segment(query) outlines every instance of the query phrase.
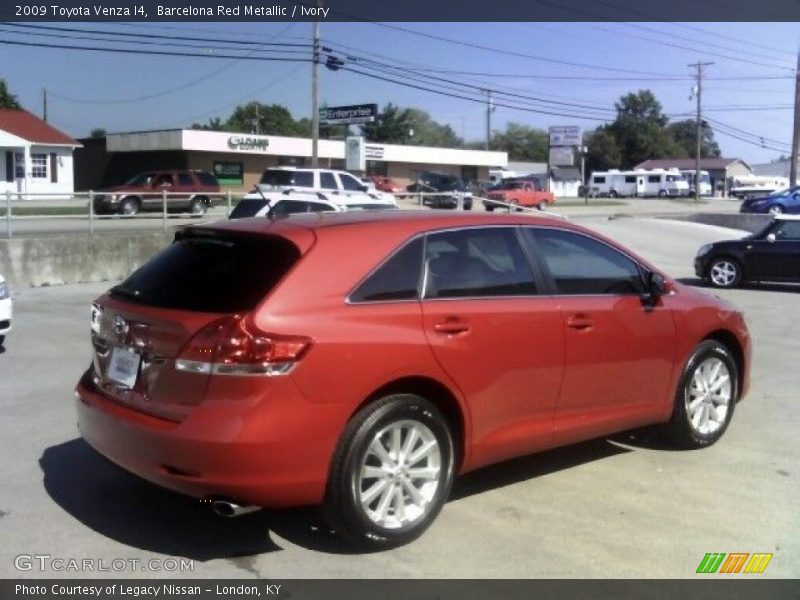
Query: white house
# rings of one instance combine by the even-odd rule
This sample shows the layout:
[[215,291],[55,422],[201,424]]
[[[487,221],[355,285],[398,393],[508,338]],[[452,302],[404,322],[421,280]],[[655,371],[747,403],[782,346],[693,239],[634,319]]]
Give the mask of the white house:
[[73,168],[73,150],[81,145],[78,142],[27,111],[11,109],[0,109],[0,195],[10,192],[26,194],[48,194],[44,198],[52,198],[72,193],[74,189]]

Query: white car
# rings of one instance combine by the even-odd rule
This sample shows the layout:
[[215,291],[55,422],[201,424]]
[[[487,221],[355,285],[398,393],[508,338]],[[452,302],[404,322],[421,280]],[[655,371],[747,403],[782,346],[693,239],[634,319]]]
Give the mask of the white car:
[[11,330],[12,312],[12,301],[10,295],[10,291],[6,282],[2,275],[0,275],[0,347],[4,343],[6,334]]
[[255,192],[247,195],[238,203],[229,216],[229,220],[250,217],[277,217],[292,214],[314,212],[334,212],[356,210],[397,209],[397,202],[391,194],[361,194],[348,196],[319,192],[297,192],[288,190],[283,192]]
[[369,199],[381,199],[386,202],[394,201],[394,195],[372,189],[357,177],[345,171],[330,169],[323,169],[288,167],[273,167],[265,170],[255,190],[245,197],[258,197],[258,190],[265,193],[276,191],[287,192],[319,192],[331,197],[365,197]]

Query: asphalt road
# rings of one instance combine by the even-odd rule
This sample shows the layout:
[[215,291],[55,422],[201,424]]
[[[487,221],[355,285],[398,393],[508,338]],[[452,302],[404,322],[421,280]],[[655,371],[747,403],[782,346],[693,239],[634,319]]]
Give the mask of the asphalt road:
[[[109,466],[77,437],[71,389],[89,361],[88,304],[107,284],[19,290],[15,292],[16,323],[0,359],[0,540],[0,577],[88,577],[90,573],[15,570],[16,555],[45,554],[59,558],[146,560],[179,557],[194,559],[194,571],[179,573],[126,568],[117,575],[130,577],[417,578],[561,578],[584,577],[691,578],[706,552],[774,552],[774,557],[762,577],[796,578],[800,573],[800,521],[797,516],[799,450],[796,357],[800,355],[800,295],[794,287],[749,288],[718,292],[744,309],[755,341],[751,393],[737,408],[730,428],[721,442],[703,451],[679,452],[665,447],[649,434],[623,434],[497,465],[461,478],[438,520],[422,538],[406,547],[375,554],[352,554],[320,526],[314,510],[270,511],[228,520],[217,518],[199,503],[150,486]],[[691,259],[700,244],[732,235],[730,231],[693,224],[633,218],[597,219],[584,222],[627,244],[678,277],[693,278]]]

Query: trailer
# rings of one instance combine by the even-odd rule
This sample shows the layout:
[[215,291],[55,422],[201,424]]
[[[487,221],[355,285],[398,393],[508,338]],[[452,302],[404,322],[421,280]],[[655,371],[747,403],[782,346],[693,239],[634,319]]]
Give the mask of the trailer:
[[649,170],[639,169],[630,171],[613,170],[591,173],[589,188],[591,196],[624,197],[677,197],[689,195],[689,186],[684,176],[677,169],[669,170],[659,169]]

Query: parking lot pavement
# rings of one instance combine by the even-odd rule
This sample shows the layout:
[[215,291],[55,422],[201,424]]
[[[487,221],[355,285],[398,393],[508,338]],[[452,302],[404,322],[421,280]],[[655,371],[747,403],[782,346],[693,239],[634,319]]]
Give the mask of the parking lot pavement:
[[[756,287],[717,292],[745,310],[755,343],[751,393],[737,408],[729,431],[719,444],[701,451],[678,452],[667,448],[648,432],[627,433],[504,463],[461,478],[438,520],[422,538],[407,546],[383,553],[352,554],[320,527],[315,510],[269,511],[230,520],[219,519],[199,503],[150,486],[109,466],[77,438],[72,400],[73,385],[89,361],[88,304],[107,285],[95,284],[15,291],[16,322],[0,360],[0,468],[4,477],[0,492],[0,577],[34,576],[225,577],[316,578],[391,578],[692,577],[706,552],[767,552],[775,555],[762,577],[796,578],[800,573],[800,522],[797,518],[797,499],[800,495],[796,358],[800,353],[800,326],[793,317],[800,311],[800,293],[793,287]],[[693,278],[691,259],[699,244],[729,236],[729,231],[689,223],[625,218],[588,220],[584,223],[631,246],[678,277]],[[106,573],[16,571],[13,557],[22,554],[47,554],[53,557],[140,560],[176,556],[194,559],[194,571],[184,573],[134,570]]]

